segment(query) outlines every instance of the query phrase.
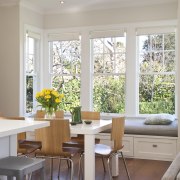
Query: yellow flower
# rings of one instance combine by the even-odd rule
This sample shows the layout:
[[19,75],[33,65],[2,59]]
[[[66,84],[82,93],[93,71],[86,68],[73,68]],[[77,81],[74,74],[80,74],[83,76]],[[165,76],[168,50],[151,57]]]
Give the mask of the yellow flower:
[[55,101],[56,103],[60,103],[61,102],[59,98],[56,98]]
[[42,106],[42,108],[48,109],[52,109],[54,111],[58,109],[59,104],[60,104],[62,99],[64,96],[64,94],[59,94],[59,92],[55,90],[51,89],[45,89],[47,88],[43,89],[42,91],[36,93],[36,99],[38,103]]
[[51,97],[51,95],[47,95],[46,94],[45,99],[50,99]]

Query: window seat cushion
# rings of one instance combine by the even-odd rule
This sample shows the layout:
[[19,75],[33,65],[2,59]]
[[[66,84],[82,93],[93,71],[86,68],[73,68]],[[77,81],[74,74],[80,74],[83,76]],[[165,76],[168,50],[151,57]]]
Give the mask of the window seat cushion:
[[[125,134],[145,135],[160,136],[164,136],[177,137],[178,135],[178,120],[174,120],[171,124],[167,125],[148,125],[144,124],[145,120],[146,119],[133,119],[135,118],[129,119],[129,118],[125,120]],[[111,133],[111,129],[107,129],[109,130],[103,131],[103,133]]]

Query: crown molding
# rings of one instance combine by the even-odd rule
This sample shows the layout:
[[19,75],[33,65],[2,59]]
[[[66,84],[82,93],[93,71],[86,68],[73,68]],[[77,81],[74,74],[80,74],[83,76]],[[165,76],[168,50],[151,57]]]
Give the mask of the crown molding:
[[28,9],[43,15],[44,14],[44,10],[42,8],[38,7],[31,3],[25,0],[20,0],[20,6],[23,7],[27,8]]

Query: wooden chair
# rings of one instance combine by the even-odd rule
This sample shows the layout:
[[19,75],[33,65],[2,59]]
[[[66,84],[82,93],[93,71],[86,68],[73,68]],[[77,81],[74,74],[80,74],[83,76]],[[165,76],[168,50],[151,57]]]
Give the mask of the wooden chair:
[[63,110],[59,110],[55,112],[55,118],[64,118],[64,111]]
[[45,118],[45,111],[43,110],[37,110],[35,116],[35,118]]
[[95,147],[95,151],[96,155],[101,155],[99,156],[107,157],[108,172],[109,172],[110,179],[114,179],[112,177],[112,174],[110,168],[109,162],[112,157],[118,155],[118,158],[121,154],[126,171],[129,180],[130,180],[130,178],[126,163],[124,158],[122,150],[123,148],[122,139],[124,135],[124,128],[125,118],[123,117],[119,117],[117,118],[112,118],[112,123],[111,140],[113,141],[114,145],[113,147],[107,146],[109,145],[100,144],[96,144]]
[[[81,119],[84,120],[100,120],[100,112],[88,111],[81,111]],[[84,135],[79,134],[77,137],[73,137],[72,140],[74,140],[75,142],[75,140],[80,143],[84,144]],[[100,139],[95,139],[95,143],[99,143],[100,141]]]
[[[33,153],[37,150],[41,149],[42,145],[40,141],[35,141],[27,140],[26,137],[26,132],[21,133],[17,134],[17,139],[18,147],[17,151],[18,155],[25,155],[27,156]],[[25,120],[25,118],[23,117],[0,117],[0,119],[4,119],[17,120]]]
[[[58,158],[56,159],[63,160],[67,160],[70,162],[71,166],[71,180],[72,180],[73,176],[73,162],[71,159],[72,157],[78,153],[82,152],[81,151],[79,148],[75,147],[63,147],[63,142],[71,140],[70,139],[70,131],[69,120],[61,119],[56,119],[58,118],[50,120],[50,126],[48,127],[35,130],[35,139],[42,142],[42,149],[38,152],[36,152],[36,157],[40,157],[49,158],[51,159],[51,170],[50,168],[51,176],[51,180],[53,176],[53,159]],[[59,178],[60,168],[60,161],[59,163],[59,169],[58,176]],[[80,164],[81,160],[79,160],[79,167],[81,167]],[[35,119],[38,120],[43,120],[41,119]]]

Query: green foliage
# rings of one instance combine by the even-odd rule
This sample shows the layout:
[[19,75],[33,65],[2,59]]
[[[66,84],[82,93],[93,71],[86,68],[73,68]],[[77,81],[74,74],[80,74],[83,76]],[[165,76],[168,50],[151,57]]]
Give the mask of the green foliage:
[[54,76],[53,79],[53,84],[52,82],[53,88],[57,89],[59,93],[63,93],[64,95],[64,97],[62,103],[60,105],[60,109],[63,109],[65,111],[70,111],[71,106],[72,107],[79,106],[80,104],[80,82],[79,78],[74,76],[72,77],[60,76],[62,77],[56,76]]
[[124,76],[120,77],[115,77],[109,76],[111,77],[96,77],[94,81],[94,91],[93,95],[94,111],[104,112],[109,113],[124,113],[125,111],[125,78]]

